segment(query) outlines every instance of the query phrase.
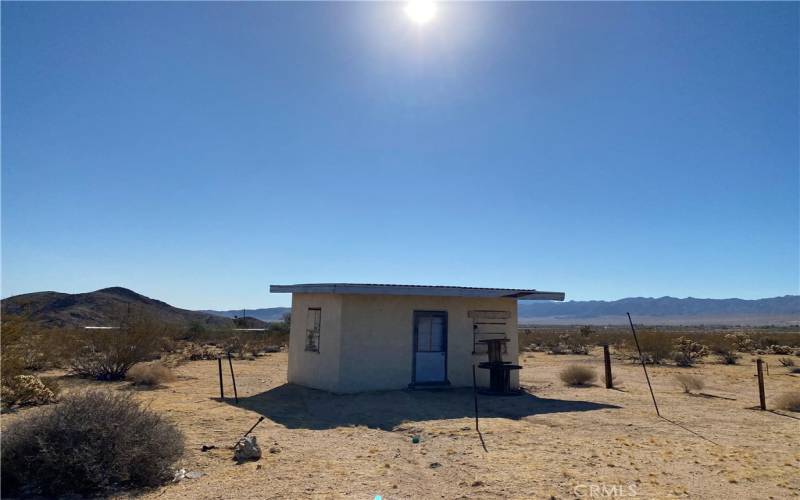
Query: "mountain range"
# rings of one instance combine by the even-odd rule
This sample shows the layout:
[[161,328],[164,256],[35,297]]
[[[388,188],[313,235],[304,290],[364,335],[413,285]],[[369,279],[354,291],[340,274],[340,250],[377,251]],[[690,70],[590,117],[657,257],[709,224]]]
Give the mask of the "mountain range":
[[[654,298],[635,297],[611,301],[519,302],[519,324],[582,324],[609,325],[626,323],[628,311],[636,323],[670,325],[800,325],[800,294],[753,300],[734,299],[707,299],[666,297]],[[181,309],[121,287],[112,287],[86,293],[72,294],[48,291],[13,296],[2,300],[2,314],[4,318],[22,315],[44,327],[72,327],[117,325],[128,311],[145,314],[176,326],[199,324],[213,328],[230,328],[234,326],[233,317],[242,317],[242,310],[206,310],[196,311]],[[291,310],[286,306],[246,310],[247,327],[263,327],[266,322],[279,321]]]
[[[88,326],[118,326],[127,315],[143,315],[174,326],[185,327],[196,323],[210,328],[233,328],[234,322],[230,319],[210,314],[176,308],[164,302],[147,297],[122,287],[111,287],[92,292],[72,294],[49,291],[30,293],[9,297],[2,300],[2,314],[4,319],[16,316],[24,316],[27,320],[45,328],[80,328]],[[261,321],[251,320],[262,325]]]
[[800,324],[800,295],[788,295],[780,297],[748,300],[735,298],[725,299],[709,299],[664,297],[656,298],[635,297],[609,301],[527,302],[523,301],[519,302],[519,322],[533,324],[624,324],[628,321],[626,313],[630,313],[635,322],[646,324],[677,325],[791,325]]
[[[800,295],[787,295],[782,297],[748,300],[734,298],[728,299],[709,299],[664,297],[656,298],[635,297],[611,301],[583,301],[551,302],[519,301],[519,323],[524,324],[623,324],[627,322],[626,313],[631,313],[637,323],[672,325],[785,325],[800,324]],[[246,310],[247,315],[266,321],[280,320],[291,309],[284,307]],[[229,310],[225,311],[205,310],[200,312],[232,318],[242,314],[242,310]]]

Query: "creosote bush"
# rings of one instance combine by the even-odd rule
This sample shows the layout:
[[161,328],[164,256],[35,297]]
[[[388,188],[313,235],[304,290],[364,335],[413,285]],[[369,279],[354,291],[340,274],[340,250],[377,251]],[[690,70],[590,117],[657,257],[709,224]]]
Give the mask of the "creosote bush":
[[154,386],[158,386],[166,383],[175,381],[176,377],[168,367],[160,363],[145,364],[141,363],[133,366],[127,373],[126,379],[130,381],[135,385]]
[[[659,332],[647,332],[639,335],[639,343],[645,363],[659,364],[670,357],[673,349],[672,342],[669,337]],[[634,359],[638,360],[638,352],[632,339],[627,346],[627,349],[631,354]]]
[[696,376],[691,375],[687,374],[675,374],[675,379],[678,383],[683,389],[685,393],[691,393],[695,391],[701,391],[705,386],[703,380]]
[[800,412],[800,391],[789,392],[783,393],[776,397],[774,401],[774,407],[780,409],[795,412]]
[[157,486],[172,476],[171,467],[183,453],[184,439],[180,431],[159,415],[141,407],[130,394],[104,391],[91,391],[67,396],[61,403],[35,410],[24,418],[13,422],[2,434],[2,496],[18,494],[23,486],[25,494],[37,494],[49,497],[71,494],[94,495],[122,488]]
[[70,370],[77,375],[106,381],[123,379],[129,369],[138,363],[157,358],[160,345],[167,327],[153,319],[141,316],[132,318],[118,330],[98,330],[86,332],[75,332],[68,338],[71,346],[68,362]]
[[594,382],[597,378],[595,371],[590,367],[579,365],[570,365],[562,370],[559,374],[560,379],[566,384],[572,386],[580,386],[589,385]]

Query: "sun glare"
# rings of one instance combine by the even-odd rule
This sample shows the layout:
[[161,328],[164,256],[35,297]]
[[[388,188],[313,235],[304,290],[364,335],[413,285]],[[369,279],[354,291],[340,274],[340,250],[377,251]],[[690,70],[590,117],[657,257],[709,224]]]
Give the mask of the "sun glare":
[[435,17],[437,9],[435,2],[428,0],[412,0],[406,4],[405,12],[411,21],[419,25],[423,25],[429,23]]

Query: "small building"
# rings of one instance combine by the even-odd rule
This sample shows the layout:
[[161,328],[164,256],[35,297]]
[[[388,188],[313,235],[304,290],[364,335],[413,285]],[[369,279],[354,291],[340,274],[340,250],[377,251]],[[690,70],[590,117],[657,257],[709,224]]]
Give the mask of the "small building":
[[[503,360],[517,363],[518,357],[517,300],[564,300],[564,293],[521,289],[513,289],[406,285],[328,283],[319,284],[270,285],[270,293],[292,293],[292,314],[289,345],[288,382],[338,393],[398,389],[421,386],[472,386],[472,366],[487,360],[486,345],[482,340],[504,337]],[[487,370],[478,370],[478,386],[485,387],[488,383]],[[511,386],[518,389],[518,372],[513,372]]]

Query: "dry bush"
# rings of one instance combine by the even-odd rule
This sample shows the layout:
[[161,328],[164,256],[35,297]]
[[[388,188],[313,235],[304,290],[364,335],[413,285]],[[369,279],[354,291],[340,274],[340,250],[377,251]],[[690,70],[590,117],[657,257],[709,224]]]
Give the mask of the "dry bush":
[[63,402],[43,408],[12,423],[2,434],[2,496],[17,494],[24,486],[24,493],[52,497],[73,494],[94,495],[122,487],[156,486],[171,477],[171,466],[183,453],[184,439],[180,431],[159,415],[143,408],[128,394],[103,391],[92,391],[66,397]]
[[680,336],[674,343],[674,352],[673,359],[678,366],[687,367],[693,366],[697,360],[708,355],[709,351],[707,347],[685,336]]
[[800,391],[796,391],[792,392],[786,392],[781,394],[775,398],[773,406],[778,409],[780,409],[795,412],[800,412]]
[[597,375],[593,369],[589,367],[581,365],[570,365],[559,373],[559,377],[566,385],[577,386],[589,385],[597,379]]
[[705,385],[702,379],[696,376],[691,375],[687,374],[675,374],[675,379],[678,383],[683,389],[685,393],[691,393],[694,391],[699,391],[703,389]]
[[166,366],[161,363],[153,363],[151,364],[138,364],[129,369],[126,375],[126,379],[130,381],[135,385],[154,386],[158,386],[168,382],[172,382],[176,380],[174,373]]
[[166,326],[150,318],[139,316],[129,321],[118,330],[98,330],[83,332],[74,332],[69,339],[71,348],[68,357],[70,370],[77,375],[102,380],[122,380],[130,368],[137,363],[157,358],[161,342]]
[[793,367],[795,366],[795,362],[792,358],[786,357],[782,357],[784,358],[779,358],[779,363],[784,367]]
[[733,365],[737,364],[739,359],[742,357],[734,351],[726,351],[724,352],[718,352],[720,359],[724,364]]
[[732,365],[736,364],[741,357],[737,352],[737,342],[733,335],[728,334],[723,337],[719,337],[712,339],[710,350],[719,357],[721,362],[725,364]]
[[[639,343],[645,363],[659,364],[670,357],[673,350],[672,339],[668,336],[659,332],[649,332],[639,335]],[[638,360],[638,353],[635,344],[632,339],[627,346],[629,351],[633,351],[633,357]]]
[[48,404],[57,401],[59,390],[57,383],[52,379],[42,379],[34,375],[18,375],[4,381],[0,390],[3,408],[11,408],[15,406],[34,406]]
[[731,343],[736,351],[743,352],[752,352],[754,348],[754,342],[748,334],[744,333],[736,333],[732,334],[726,334],[724,337],[727,341]]
[[794,349],[790,346],[786,345],[770,345],[767,350],[767,352],[772,354],[789,355],[793,354]]
[[16,348],[26,334],[26,326],[24,321],[20,318],[11,318],[2,322],[2,334],[0,334],[0,377],[5,384],[15,377],[24,373],[25,369],[25,365],[24,358]]
[[215,360],[222,354],[221,350],[215,346],[211,345],[206,345],[200,346],[190,342],[182,351],[181,356],[184,360],[188,360],[192,361],[199,360]]

